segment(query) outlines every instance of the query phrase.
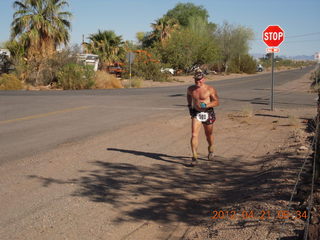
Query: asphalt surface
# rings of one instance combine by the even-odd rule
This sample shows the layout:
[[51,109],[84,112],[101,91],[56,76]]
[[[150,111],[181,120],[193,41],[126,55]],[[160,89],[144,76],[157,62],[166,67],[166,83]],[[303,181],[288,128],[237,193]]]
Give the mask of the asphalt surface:
[[[32,156],[38,153],[52,149],[62,144],[74,143],[83,139],[105,133],[109,131],[118,129],[129,124],[137,124],[141,121],[158,116],[187,113],[186,104],[186,86],[176,86],[174,87],[165,87],[133,89],[63,91],[0,91],[0,165],[10,161],[16,161],[22,158]],[[221,103],[217,111],[237,111],[245,105],[251,105],[256,109],[270,109],[270,96],[271,74],[260,74],[247,77],[206,83],[215,86],[218,92]],[[275,73],[275,100],[274,104],[275,108],[303,108],[309,106],[315,106],[316,102],[314,94],[292,92],[286,91],[277,91],[276,87],[299,78],[311,71],[314,67],[300,69]]]

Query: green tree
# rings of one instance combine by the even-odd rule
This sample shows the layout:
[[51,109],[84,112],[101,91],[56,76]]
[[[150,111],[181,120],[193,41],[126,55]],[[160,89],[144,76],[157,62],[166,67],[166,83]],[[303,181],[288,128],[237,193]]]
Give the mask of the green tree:
[[142,44],[146,34],[145,32],[137,32],[136,34],[136,38],[140,44]]
[[27,50],[27,58],[33,58],[44,57],[54,53],[57,47],[62,44],[67,44],[70,38],[69,31],[71,27],[70,19],[72,15],[71,12],[63,11],[64,7],[68,6],[68,2],[65,0],[22,0],[13,2],[13,6],[16,10],[13,16],[13,21],[11,25],[11,39],[19,38],[19,42],[24,45]]
[[216,42],[212,33],[212,25],[208,24],[204,19],[197,17],[188,19],[190,20],[189,26],[184,28],[181,30],[173,33],[171,38],[170,38],[165,46],[158,46],[159,52],[162,56],[162,61],[177,69],[183,69],[185,70],[195,64],[199,64],[212,63],[217,60],[217,56],[218,50]]
[[253,34],[252,29],[241,26],[235,26],[228,23],[224,22],[222,26],[220,26],[216,32],[216,36],[220,51],[220,61],[226,71],[228,71],[228,67],[231,61],[237,61],[236,66],[239,68],[241,64],[241,56],[248,54],[249,48],[249,40],[253,40]]
[[208,22],[208,19],[209,15],[206,9],[202,6],[197,6],[192,3],[178,3],[174,8],[168,11],[165,15],[166,17],[171,18],[177,19],[180,25],[185,27],[189,25],[190,23],[190,18],[193,17],[199,17],[207,22]]
[[99,55],[102,65],[109,65],[115,63],[113,62],[123,61],[125,54],[124,42],[122,40],[122,36],[117,36],[114,31],[100,31],[100,30],[95,34],[91,34],[89,37],[90,42],[88,43],[84,43],[84,46],[87,50],[90,53]]

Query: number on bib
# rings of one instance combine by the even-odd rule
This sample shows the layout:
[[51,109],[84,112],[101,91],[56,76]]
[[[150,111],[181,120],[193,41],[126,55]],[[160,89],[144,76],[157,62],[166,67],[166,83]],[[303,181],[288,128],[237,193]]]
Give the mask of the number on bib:
[[209,116],[210,115],[206,112],[201,112],[196,115],[197,120],[201,121],[202,122],[206,122],[208,120]]

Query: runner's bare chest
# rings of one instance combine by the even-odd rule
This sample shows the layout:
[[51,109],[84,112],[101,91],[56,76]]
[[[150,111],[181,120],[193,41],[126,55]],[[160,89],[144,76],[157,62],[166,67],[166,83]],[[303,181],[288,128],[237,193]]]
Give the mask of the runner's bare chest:
[[210,92],[208,88],[197,88],[192,91],[192,97],[194,100],[203,101],[207,101],[209,100],[210,102]]

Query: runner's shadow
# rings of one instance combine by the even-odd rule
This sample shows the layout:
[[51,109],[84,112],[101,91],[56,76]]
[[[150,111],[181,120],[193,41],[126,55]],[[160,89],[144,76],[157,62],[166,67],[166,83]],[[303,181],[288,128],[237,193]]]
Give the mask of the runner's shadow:
[[167,96],[171,97],[184,97],[187,95],[185,94],[174,94],[170,95]]
[[[131,154],[138,156],[141,156],[149,158],[160,161],[168,162],[170,163],[179,164],[184,166],[188,166],[189,165],[182,162],[176,161],[173,161],[175,160],[180,160],[187,161],[191,159],[190,157],[182,156],[173,156],[165,154],[159,153],[154,153],[139,151],[134,150],[130,150],[114,148],[107,148],[106,150],[110,151],[114,151]],[[173,160],[169,160],[169,159],[173,159]]]

